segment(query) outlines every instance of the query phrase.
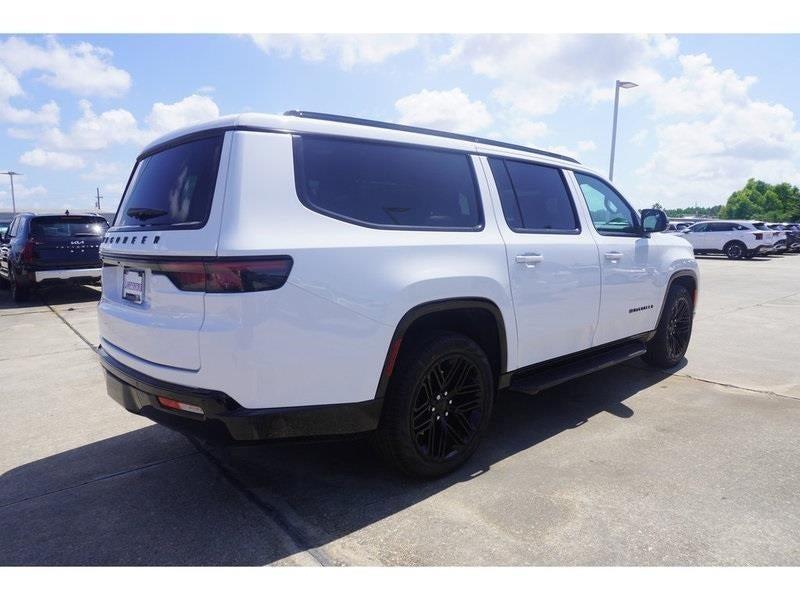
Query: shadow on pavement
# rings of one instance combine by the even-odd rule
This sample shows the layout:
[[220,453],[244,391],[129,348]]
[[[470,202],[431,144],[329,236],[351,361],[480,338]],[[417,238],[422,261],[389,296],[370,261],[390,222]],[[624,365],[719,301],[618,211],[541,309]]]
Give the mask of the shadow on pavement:
[[603,410],[625,420],[635,415],[624,403],[630,397],[670,376],[665,372],[636,368],[633,362],[582,378],[535,396],[505,393],[498,398],[487,437],[475,456],[459,471],[439,481],[408,480],[386,467],[375,456],[366,440],[255,446],[216,449],[198,444],[199,452],[180,435],[155,425],[77,448],[12,469],[0,477],[0,565],[180,564],[191,565],[257,565],[280,560],[299,550],[318,548],[414,505],[458,483],[467,482],[490,470],[492,465],[583,423]]
[[64,283],[43,285],[36,289],[29,299],[24,302],[15,303],[11,300],[7,285],[0,292],[0,309],[16,309],[42,307],[49,305],[55,306],[59,305],[99,301],[101,294],[100,287]]

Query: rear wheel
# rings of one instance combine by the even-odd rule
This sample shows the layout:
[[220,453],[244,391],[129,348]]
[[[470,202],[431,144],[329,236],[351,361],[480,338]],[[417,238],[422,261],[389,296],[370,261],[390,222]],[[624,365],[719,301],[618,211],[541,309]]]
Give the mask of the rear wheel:
[[675,366],[682,360],[688,347],[691,335],[694,309],[692,297],[688,289],[676,283],[669,291],[655,336],[647,344],[647,351],[642,357],[645,362],[657,367],[668,368]]
[[9,281],[10,293],[12,301],[16,303],[23,302],[29,299],[32,285],[27,284],[22,284],[18,279],[13,268],[9,268]]
[[493,403],[495,385],[491,367],[483,350],[471,339],[462,335],[443,331],[428,337],[403,352],[391,380],[385,401],[380,427],[376,433],[377,446],[387,460],[406,474],[421,477],[438,477],[454,470],[468,459],[475,451],[488,423]]
[[726,255],[729,259],[740,259],[744,257],[747,253],[747,248],[742,242],[734,241],[735,242],[730,242],[725,246],[724,251]]

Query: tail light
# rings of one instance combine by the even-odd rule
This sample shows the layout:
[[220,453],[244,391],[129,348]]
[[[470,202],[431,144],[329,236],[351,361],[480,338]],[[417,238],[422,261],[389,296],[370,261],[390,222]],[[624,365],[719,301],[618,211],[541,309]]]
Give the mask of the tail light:
[[758,240],[762,240],[763,238],[763,234],[761,233],[755,233],[755,239]]
[[20,255],[20,261],[25,264],[32,263],[35,255],[35,247],[36,243],[34,239],[29,239],[24,245]]
[[278,289],[286,282],[293,265],[293,258],[286,256],[277,257],[234,259],[224,259],[164,262],[153,266],[152,272],[165,275],[179,289],[186,291],[202,291],[210,293],[229,293],[262,291]]

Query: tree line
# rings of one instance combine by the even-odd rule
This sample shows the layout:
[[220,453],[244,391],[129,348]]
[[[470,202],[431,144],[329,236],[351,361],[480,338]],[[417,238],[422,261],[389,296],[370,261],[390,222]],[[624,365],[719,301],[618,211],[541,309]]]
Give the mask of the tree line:
[[[673,209],[664,209],[669,217],[699,217],[709,219],[726,219],[761,220],[769,222],[795,222],[800,221],[800,189],[796,186],[788,183],[772,184],[751,178],[743,188],[732,193],[729,197],[725,205],[717,205],[710,207],[703,207],[699,206]],[[655,204],[653,208],[662,208],[659,204]]]

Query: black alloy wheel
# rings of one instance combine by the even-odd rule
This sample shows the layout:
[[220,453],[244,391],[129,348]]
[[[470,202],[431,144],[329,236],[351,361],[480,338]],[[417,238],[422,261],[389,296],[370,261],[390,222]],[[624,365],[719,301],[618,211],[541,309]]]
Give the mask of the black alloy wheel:
[[489,422],[496,388],[496,378],[486,353],[473,339],[459,333],[448,331],[433,331],[403,343],[384,401],[379,427],[374,436],[376,447],[386,460],[407,475],[426,478],[439,477],[453,471],[466,461],[476,450]]
[[677,361],[681,359],[687,350],[690,338],[692,321],[692,310],[690,306],[688,298],[680,296],[676,299],[671,308],[668,322],[666,335],[667,345],[667,355],[671,361]]
[[486,390],[478,366],[467,355],[455,354],[443,358],[430,367],[419,383],[410,418],[414,439],[418,452],[428,460],[445,461],[460,451],[469,446],[478,433],[485,407]]

